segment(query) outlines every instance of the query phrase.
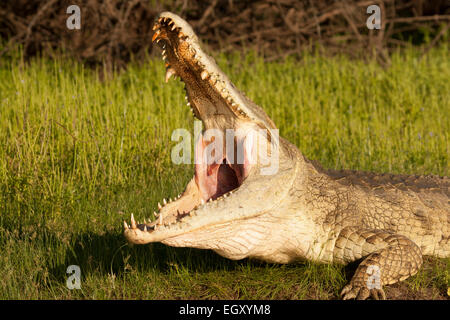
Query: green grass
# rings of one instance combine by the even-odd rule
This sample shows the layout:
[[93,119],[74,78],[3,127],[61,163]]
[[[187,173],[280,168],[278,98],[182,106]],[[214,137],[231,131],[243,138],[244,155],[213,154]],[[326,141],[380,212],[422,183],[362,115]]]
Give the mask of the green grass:
[[[204,299],[335,299],[355,269],[310,263],[279,266],[249,261],[229,261],[212,252],[185,248],[172,248],[159,244],[129,247],[122,235],[122,221],[132,213],[139,219],[151,216],[159,200],[180,193],[193,173],[193,166],[173,164],[170,159],[171,148],[177,143],[170,140],[172,131],[177,128],[193,129],[193,118],[184,103],[184,88],[178,80],[164,84],[164,63],[160,60],[151,60],[139,66],[133,65],[125,72],[100,82],[96,73],[70,61],[38,59],[26,65],[18,58],[0,64],[0,271],[0,299],[26,299],[121,298],[166,299],[181,298]],[[423,59],[412,49],[392,55],[392,66],[384,70],[374,62],[351,61],[344,57],[327,58],[311,55],[299,62],[289,59],[281,63],[265,63],[254,55],[216,56],[219,64],[239,88],[265,109],[279,127],[280,134],[296,144],[306,156],[320,161],[325,167],[346,168],[384,172],[449,175],[450,58],[448,45],[433,50]],[[429,259],[418,275],[387,289],[388,297],[409,298],[413,297],[441,298],[446,296],[449,279],[450,259]],[[66,289],[66,268],[73,264],[81,266],[82,290]]]

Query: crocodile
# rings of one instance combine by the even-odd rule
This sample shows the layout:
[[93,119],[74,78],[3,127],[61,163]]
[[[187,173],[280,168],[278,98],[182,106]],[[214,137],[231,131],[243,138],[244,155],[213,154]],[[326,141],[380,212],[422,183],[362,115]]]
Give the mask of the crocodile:
[[[140,244],[159,242],[170,246],[210,249],[226,258],[235,260],[247,258],[282,264],[309,260],[321,263],[336,263],[346,265],[353,262],[359,263],[353,276],[341,292],[342,299],[387,299],[382,286],[398,282],[416,274],[423,264],[423,255],[450,257],[450,178],[431,175],[414,176],[325,169],[318,163],[305,157],[296,146],[279,136],[276,125],[261,108],[235,87],[229,79],[220,69],[213,58],[204,52],[192,27],[184,20],[171,12],[163,12],[156,19],[152,41],[161,47],[163,58],[166,62],[166,83],[172,76],[181,78],[185,85],[187,103],[196,119],[200,119],[204,130],[195,143],[195,171],[184,192],[173,199],[163,200],[152,218],[141,223],[136,222],[132,214],[130,225],[124,220],[124,234],[129,243]],[[240,160],[226,152],[218,153],[213,161],[205,161],[204,156],[214,139],[206,136],[207,129],[215,129],[221,132],[231,129],[236,132],[231,149],[242,151]],[[267,156],[276,154],[278,168],[268,174],[262,170],[267,167]],[[267,153],[256,153],[257,148],[266,148]]]

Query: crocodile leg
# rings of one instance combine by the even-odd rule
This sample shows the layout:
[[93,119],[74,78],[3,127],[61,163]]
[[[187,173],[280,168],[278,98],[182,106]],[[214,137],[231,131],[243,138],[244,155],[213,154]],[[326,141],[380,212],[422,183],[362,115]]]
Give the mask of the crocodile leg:
[[354,275],[349,284],[344,287],[341,293],[344,299],[366,299],[370,296],[376,299],[385,299],[385,294],[382,288],[383,285],[392,284],[405,279],[417,273],[422,264],[422,254],[420,248],[412,241],[406,237],[389,231],[373,229],[365,229],[353,227],[347,227],[342,230],[337,238],[333,255],[334,260],[338,262],[347,263],[363,258]]

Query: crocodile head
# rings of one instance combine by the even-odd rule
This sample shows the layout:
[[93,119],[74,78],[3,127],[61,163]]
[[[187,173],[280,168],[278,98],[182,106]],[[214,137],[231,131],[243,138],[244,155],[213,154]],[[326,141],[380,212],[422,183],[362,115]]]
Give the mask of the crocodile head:
[[[164,12],[158,18],[153,28],[155,32],[152,40],[162,48],[162,56],[166,63],[166,82],[173,76],[179,76],[185,85],[186,98],[195,118],[200,119],[204,130],[195,145],[195,174],[183,193],[174,199],[164,200],[162,205],[158,203],[159,212],[155,214],[156,220],[137,224],[132,215],[130,226],[124,221],[124,233],[129,242],[140,244],[152,242],[160,242],[170,245],[213,249],[224,256],[235,259],[247,256],[251,245],[246,245],[244,249],[235,249],[245,241],[236,237],[257,239],[269,231],[263,228],[276,228],[276,218],[270,219],[270,213],[273,208],[279,207],[292,184],[296,168],[294,155],[296,148],[278,137],[276,126],[263,110],[238,90],[212,59],[203,51],[197,37],[189,24],[178,16],[169,12]],[[223,143],[215,144],[215,151],[211,152],[210,146],[217,141],[217,135],[211,133],[222,133]],[[268,160],[277,161],[275,170],[263,171],[269,167]],[[256,227],[261,219],[267,222],[261,230]],[[229,132],[233,134],[229,144]]]

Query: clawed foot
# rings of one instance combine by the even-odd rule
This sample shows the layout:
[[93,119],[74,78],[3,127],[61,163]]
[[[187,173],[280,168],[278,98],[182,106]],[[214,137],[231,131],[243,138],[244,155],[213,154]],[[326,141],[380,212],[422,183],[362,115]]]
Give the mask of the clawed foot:
[[378,288],[368,289],[367,287],[350,283],[344,287],[341,293],[341,297],[345,300],[351,299],[364,300],[370,297],[377,300],[385,300],[386,296],[383,289],[382,288]]

